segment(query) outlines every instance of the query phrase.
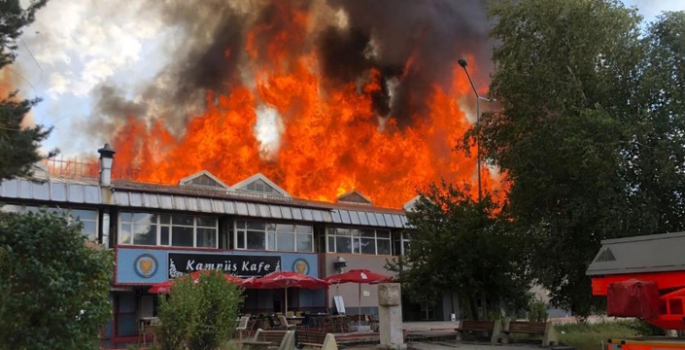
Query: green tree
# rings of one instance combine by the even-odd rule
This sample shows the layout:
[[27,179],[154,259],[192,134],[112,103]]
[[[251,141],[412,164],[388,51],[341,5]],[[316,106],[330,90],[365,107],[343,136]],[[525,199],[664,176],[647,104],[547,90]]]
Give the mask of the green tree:
[[683,174],[685,159],[685,69],[685,12],[673,12],[664,14],[649,26],[647,33],[642,41],[646,53],[637,68],[634,98],[636,107],[631,114],[634,120],[630,124],[632,138],[624,143],[626,176],[632,188],[638,189],[630,194],[631,207],[640,209],[633,212],[633,221],[640,224],[635,233],[646,234],[682,230],[685,225],[685,178]]
[[0,278],[0,290],[3,294],[0,304],[0,349],[21,349],[42,350],[93,349],[99,347],[99,334],[107,319],[111,318],[111,306],[108,299],[113,267],[111,252],[86,247],[80,225],[69,224],[65,215],[42,212],[23,215],[0,213],[0,251],[5,252],[6,258],[1,258],[0,274],[6,278]]
[[[502,169],[509,186],[506,208],[518,235],[529,243],[531,269],[537,281],[550,290],[553,304],[570,309],[578,316],[585,316],[604,301],[591,296],[590,281],[584,272],[599,248],[602,239],[675,230],[683,228],[683,159],[682,112],[683,100],[682,79],[683,31],[681,14],[664,15],[644,37],[640,30],[641,19],[634,9],[627,9],[618,0],[524,0],[492,3],[489,14],[498,20],[490,35],[501,44],[492,53],[496,68],[492,78],[491,92],[501,103],[501,110],[483,117],[480,132],[485,158]],[[466,139],[471,142],[475,129]]]
[[[52,129],[47,129],[40,125],[33,127],[21,127],[24,118],[33,106],[38,103],[40,99],[24,100],[18,99],[18,91],[5,91],[0,88],[0,181],[18,176],[22,176],[30,174],[32,164],[43,158],[38,151],[39,143],[47,138]],[[16,57],[17,41],[22,32],[22,28],[33,22],[35,17],[35,12],[46,4],[47,0],[31,0],[27,8],[22,8],[19,0],[5,0],[0,2],[0,70],[11,69],[7,66],[14,62]],[[57,151],[52,151],[48,156],[54,155]]]
[[442,183],[441,187],[433,184],[407,215],[409,224],[415,232],[409,251],[405,256],[388,262],[388,268],[397,272],[408,297],[415,302],[434,304],[445,292],[457,291],[468,319],[487,317],[487,313],[475,313],[484,299],[486,308],[498,308],[506,305],[517,309],[526,306],[529,283],[524,273],[525,257],[519,254],[522,241],[509,233],[509,223],[497,215],[497,207],[487,195],[480,203],[473,200],[469,194],[458,187]]
[[158,316],[161,322],[159,337],[161,350],[179,350],[183,349],[200,350],[214,350],[223,345],[231,339],[236,326],[236,320],[239,308],[243,301],[242,289],[231,283],[227,283],[222,273],[218,271],[213,271],[201,275],[197,284],[195,284],[192,277],[187,275],[180,278],[174,282],[174,286],[169,295],[160,299],[160,303]]

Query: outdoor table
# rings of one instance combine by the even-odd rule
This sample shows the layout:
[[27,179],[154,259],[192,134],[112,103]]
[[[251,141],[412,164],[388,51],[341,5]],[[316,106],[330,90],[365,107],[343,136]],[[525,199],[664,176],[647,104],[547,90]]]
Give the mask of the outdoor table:
[[289,324],[291,324],[298,325],[302,323],[304,319],[304,317],[298,316],[293,316],[289,317],[286,317],[287,320]]
[[248,340],[250,341],[245,341],[241,344],[246,345],[247,345],[251,348],[258,349],[267,349],[280,345],[273,342],[261,341],[256,341]]
[[326,317],[332,319],[333,328],[333,332],[335,332],[336,325],[340,327],[340,333],[344,333],[344,326],[343,324],[347,317],[346,315],[331,315],[333,316],[328,316]]

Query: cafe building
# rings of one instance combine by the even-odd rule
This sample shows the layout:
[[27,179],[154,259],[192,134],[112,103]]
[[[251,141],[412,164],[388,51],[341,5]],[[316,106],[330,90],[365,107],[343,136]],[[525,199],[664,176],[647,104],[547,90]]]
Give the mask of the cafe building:
[[[43,209],[64,212],[83,223],[83,231],[90,244],[99,244],[114,251],[116,261],[110,297],[114,314],[102,335],[103,339],[119,340],[137,336],[139,320],[156,315],[158,295],[148,293],[150,286],[198,270],[220,270],[243,278],[258,277],[281,271],[291,271],[322,278],[356,268],[365,268],[381,274],[392,275],[385,269],[386,261],[407,251],[412,240],[405,213],[413,203],[409,201],[403,210],[376,207],[366,196],[356,191],[341,195],[336,203],[324,203],[295,198],[262,174],[256,174],[236,184],[228,185],[207,171],[202,171],[182,179],[174,186],[111,179],[114,151],[106,145],[99,151],[101,172],[98,178],[81,178],[53,176],[45,165],[35,165],[33,177],[7,180],[0,183],[0,210],[22,213]],[[377,314],[377,286],[362,284],[360,298],[358,285],[331,285],[327,290],[290,289],[287,294],[288,310],[308,312],[337,312],[336,301],[342,300],[348,314],[356,314],[360,306],[362,313]],[[243,311],[252,314],[282,312],[286,304],[284,290],[247,290]],[[405,303],[403,312],[405,320],[449,320],[452,313],[459,315],[456,295],[448,295],[434,308]]]

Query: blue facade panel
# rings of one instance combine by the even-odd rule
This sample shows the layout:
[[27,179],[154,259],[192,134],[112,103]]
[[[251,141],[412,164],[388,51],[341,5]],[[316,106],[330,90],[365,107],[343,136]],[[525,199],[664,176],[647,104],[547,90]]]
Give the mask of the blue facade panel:
[[314,253],[289,253],[233,250],[229,251],[215,251],[173,250],[117,247],[116,254],[116,276],[115,283],[122,285],[149,285],[164,282],[168,279],[169,271],[168,257],[169,253],[182,254],[226,256],[280,257],[280,271],[289,271],[307,274],[320,279],[317,255]]

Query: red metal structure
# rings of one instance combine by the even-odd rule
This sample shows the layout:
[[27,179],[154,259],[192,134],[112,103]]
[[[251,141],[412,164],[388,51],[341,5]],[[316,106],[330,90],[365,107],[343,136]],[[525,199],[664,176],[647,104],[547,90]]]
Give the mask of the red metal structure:
[[[592,279],[592,294],[598,296],[606,296],[608,300],[608,316],[640,318],[653,325],[668,330],[685,330],[685,233],[670,233],[664,234],[607,240],[602,242],[602,247],[586,272]],[[608,349],[614,349],[619,344],[623,350],[636,349],[685,349],[685,340],[665,339],[658,340],[618,339],[610,342]]]

